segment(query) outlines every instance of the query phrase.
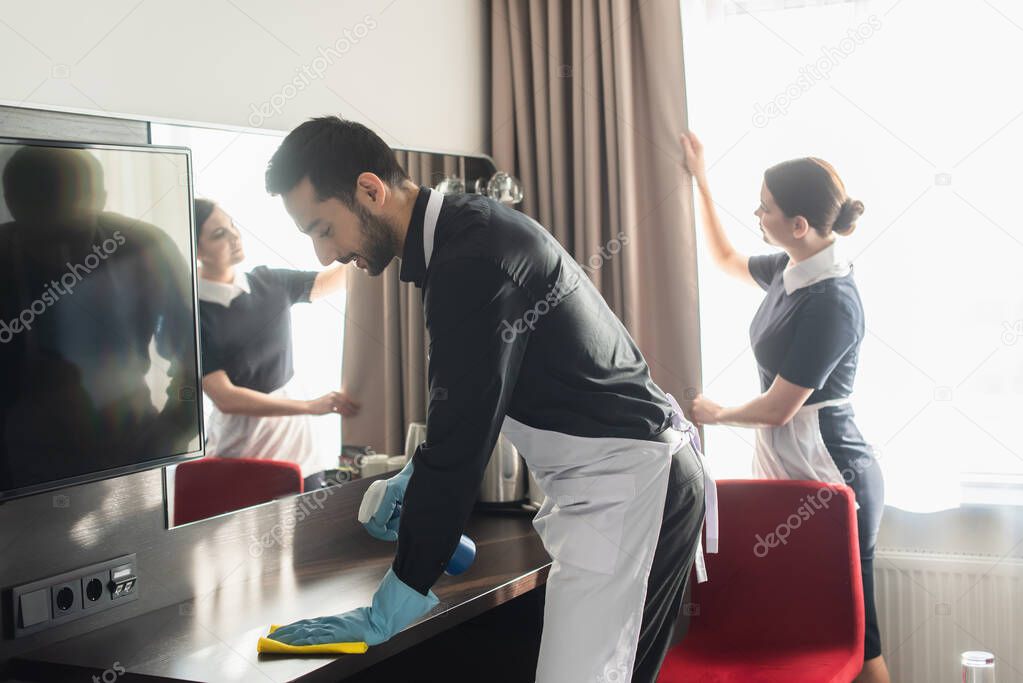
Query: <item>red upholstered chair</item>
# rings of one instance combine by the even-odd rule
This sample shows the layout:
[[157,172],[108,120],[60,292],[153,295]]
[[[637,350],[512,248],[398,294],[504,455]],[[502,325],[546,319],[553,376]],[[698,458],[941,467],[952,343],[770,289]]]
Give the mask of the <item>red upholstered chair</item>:
[[683,608],[689,612],[689,631],[683,640],[668,652],[658,679],[659,683],[693,682],[698,683],[848,683],[859,673],[863,662],[864,616],[856,518],[852,491],[847,486],[785,480],[719,480],[720,553],[706,555],[709,581],[700,585],[693,580],[691,602]]
[[207,457],[182,463],[177,467],[174,474],[174,524],[179,525],[265,502],[284,496],[303,492],[303,480],[300,466],[295,462],[249,458]]

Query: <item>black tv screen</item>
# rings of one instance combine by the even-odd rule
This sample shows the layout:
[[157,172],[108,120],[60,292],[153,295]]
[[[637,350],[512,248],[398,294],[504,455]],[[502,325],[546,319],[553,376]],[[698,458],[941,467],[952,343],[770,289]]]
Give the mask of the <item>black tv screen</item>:
[[161,465],[202,453],[202,415],[199,379],[190,155],[188,149],[146,146],[88,145],[0,138],[0,418],[0,501]]

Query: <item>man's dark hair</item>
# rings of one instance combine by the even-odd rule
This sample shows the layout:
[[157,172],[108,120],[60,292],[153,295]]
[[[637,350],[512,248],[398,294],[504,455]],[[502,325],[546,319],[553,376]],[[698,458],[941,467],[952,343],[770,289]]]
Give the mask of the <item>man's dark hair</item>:
[[306,121],[288,134],[269,162],[265,176],[266,191],[273,195],[279,195],[290,191],[308,175],[319,200],[337,198],[349,206],[353,205],[357,178],[362,172],[371,172],[390,185],[395,186],[408,179],[407,173],[398,162],[392,149],[377,135],[364,125],[335,116],[326,116]]

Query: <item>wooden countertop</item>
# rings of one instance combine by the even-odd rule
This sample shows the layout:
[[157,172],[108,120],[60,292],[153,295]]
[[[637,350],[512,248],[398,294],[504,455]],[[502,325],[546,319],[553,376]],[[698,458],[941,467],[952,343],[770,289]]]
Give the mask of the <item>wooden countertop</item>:
[[279,571],[241,583],[223,586],[196,601],[174,605],[60,642],[22,656],[12,662],[12,673],[26,679],[85,681],[109,671],[107,680],[130,681],[183,681],[221,683],[260,681],[337,681],[545,583],[550,561],[527,516],[498,516],[475,512],[466,531],[478,547],[476,563],[459,577],[443,576],[433,589],[441,601],[437,608],[395,637],[361,655],[290,657],[256,654],[256,640],[267,632],[268,624],[338,613],[369,604],[374,591],[393,559],[394,545],[369,538],[364,532],[346,555],[296,566],[287,564]]

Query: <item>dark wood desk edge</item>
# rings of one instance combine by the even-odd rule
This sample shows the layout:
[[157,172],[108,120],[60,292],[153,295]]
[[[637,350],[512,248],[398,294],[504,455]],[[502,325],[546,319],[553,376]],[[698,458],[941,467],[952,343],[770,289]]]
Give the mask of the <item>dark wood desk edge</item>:
[[[355,656],[323,656],[324,665],[306,674],[291,680],[302,683],[330,683],[359,672],[449,629],[545,584],[551,566],[550,562],[468,600],[445,609],[406,629],[387,642],[371,648],[366,654]],[[93,676],[102,677],[105,670],[87,666],[63,664],[19,657],[10,661],[9,675],[23,677],[27,680],[44,681],[48,683],[89,680]],[[118,681],[146,683],[210,683],[205,681],[149,675],[127,671],[117,677]],[[278,655],[259,655],[259,659],[276,657]]]
[[330,663],[295,680],[304,683],[333,683],[338,680],[338,676],[348,676],[364,670],[379,662],[391,657],[448,629],[458,625],[540,586],[545,584],[550,567],[549,562],[535,570],[526,573],[467,601],[460,603],[406,629],[387,642],[372,648],[364,655],[335,658]]

